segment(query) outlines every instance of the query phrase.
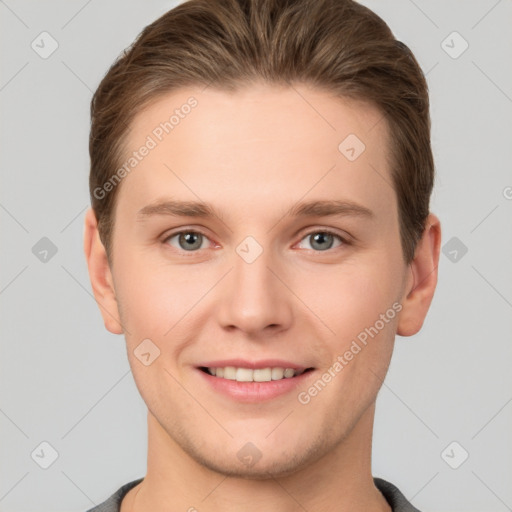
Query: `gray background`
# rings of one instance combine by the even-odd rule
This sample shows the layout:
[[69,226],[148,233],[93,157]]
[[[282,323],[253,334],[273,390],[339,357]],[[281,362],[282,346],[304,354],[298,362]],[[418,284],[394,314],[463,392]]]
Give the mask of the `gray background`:
[[[107,498],[121,485],[146,474],[146,411],[129,370],[123,337],[107,333],[92,295],[82,249],[83,221],[88,199],[88,150],[89,104],[92,92],[114,59],[146,25],[172,7],[176,2],[54,0],[45,2],[0,0],[1,73],[0,78],[1,125],[1,173],[0,219],[2,230],[0,273],[1,342],[0,396],[0,511],[84,511]],[[431,94],[434,150],[438,175],[431,208],[442,220],[443,243],[437,291],[422,331],[412,338],[397,337],[394,359],[378,399],[374,439],[373,474],[394,482],[421,511],[512,511],[512,342],[512,198],[512,134],[511,1],[367,0],[363,2],[384,18],[399,39],[409,45],[427,74]],[[42,237],[48,237],[58,250],[40,261]],[[39,52],[51,50],[51,41],[43,30],[59,43],[57,50],[45,59],[30,46],[34,40]],[[46,470],[39,465],[51,462],[51,448],[41,442],[49,443],[59,456]],[[464,43],[455,30],[470,46],[456,58]]]

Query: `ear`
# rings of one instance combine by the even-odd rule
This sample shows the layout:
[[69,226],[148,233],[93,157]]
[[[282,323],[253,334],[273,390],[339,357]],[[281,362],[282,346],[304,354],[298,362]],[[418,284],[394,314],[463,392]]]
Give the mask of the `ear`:
[[401,311],[397,327],[397,334],[403,336],[410,336],[416,334],[421,328],[431,303],[437,285],[438,269],[441,241],[441,227],[439,219],[433,214],[429,214],[426,220],[424,232],[418,243],[413,261],[409,265],[409,275],[401,302],[403,307]]
[[106,329],[114,334],[122,334],[123,332],[112,276],[105,249],[99,235],[95,213],[90,207],[85,215],[84,238],[84,250],[88,268],[91,283],[95,299],[100,309]]

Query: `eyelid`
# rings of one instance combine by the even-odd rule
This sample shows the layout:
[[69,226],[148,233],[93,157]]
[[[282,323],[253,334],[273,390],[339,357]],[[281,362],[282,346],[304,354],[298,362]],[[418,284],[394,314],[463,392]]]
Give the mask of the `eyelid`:
[[304,235],[302,236],[307,236],[308,234],[317,233],[327,233],[335,235],[341,238],[345,238],[347,241],[350,240],[350,236],[348,233],[339,230],[335,228],[327,227],[320,225],[309,227],[303,229]]

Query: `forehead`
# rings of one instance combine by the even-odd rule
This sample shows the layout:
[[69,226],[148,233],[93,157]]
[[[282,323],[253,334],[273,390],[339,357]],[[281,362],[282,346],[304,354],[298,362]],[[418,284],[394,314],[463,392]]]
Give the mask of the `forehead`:
[[[127,157],[144,146],[151,147],[123,181],[124,196],[130,196],[130,203],[145,204],[164,195],[194,200],[200,197],[213,203],[222,199],[230,200],[234,207],[237,200],[250,204],[270,207],[281,199],[294,203],[307,194],[311,200],[319,196],[330,199],[348,199],[371,205],[380,214],[395,202],[389,174],[389,154],[387,124],[379,110],[367,103],[338,98],[327,92],[304,85],[280,87],[259,84],[248,86],[233,92],[210,88],[188,88],[166,94],[141,111],[134,119],[127,140]],[[264,200],[272,192],[273,201]]]

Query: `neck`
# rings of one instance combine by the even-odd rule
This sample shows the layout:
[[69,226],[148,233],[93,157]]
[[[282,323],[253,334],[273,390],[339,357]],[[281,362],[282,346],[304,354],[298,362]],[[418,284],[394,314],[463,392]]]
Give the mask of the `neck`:
[[131,490],[122,502],[121,512],[163,512],[171,509],[195,512],[206,512],[220,510],[227,512],[239,511],[254,512],[264,509],[268,512],[295,512],[299,510],[322,510],[326,512],[354,511],[391,512],[391,508],[374,484],[371,472],[371,449],[374,408],[374,403],[365,412],[347,437],[325,455],[290,474],[275,476],[269,475],[268,479],[253,479],[227,476],[211,470],[190,457],[165,431],[154,417],[148,411],[148,456],[147,473],[143,481]]

